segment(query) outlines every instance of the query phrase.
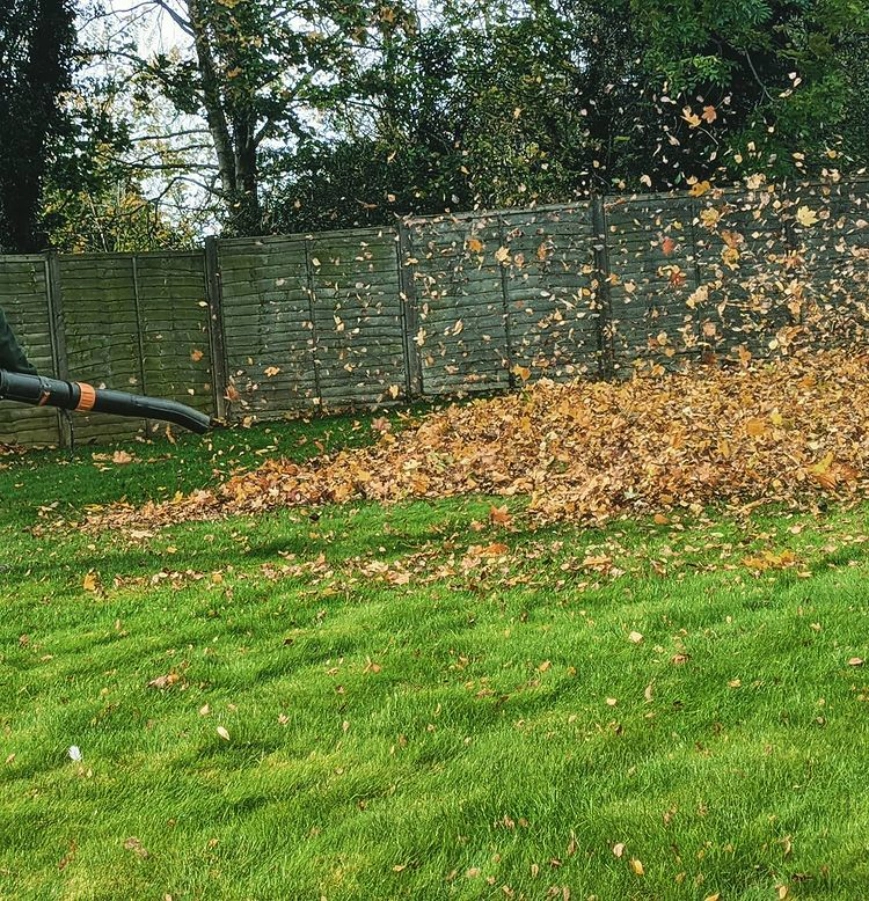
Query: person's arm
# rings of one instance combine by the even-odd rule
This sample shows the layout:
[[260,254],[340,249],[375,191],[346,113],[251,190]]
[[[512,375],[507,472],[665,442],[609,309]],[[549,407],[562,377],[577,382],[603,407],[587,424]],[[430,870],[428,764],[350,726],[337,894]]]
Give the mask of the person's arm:
[[2,309],[0,309],[0,369],[32,375],[36,375],[37,371],[27,358],[25,353],[17,341]]

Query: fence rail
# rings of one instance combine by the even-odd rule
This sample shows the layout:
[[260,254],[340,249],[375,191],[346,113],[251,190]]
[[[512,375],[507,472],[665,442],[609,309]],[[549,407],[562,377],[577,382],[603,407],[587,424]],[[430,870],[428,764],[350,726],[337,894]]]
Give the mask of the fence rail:
[[[302,235],[206,240],[204,251],[166,253],[0,256],[0,302],[39,371],[179,400],[220,417],[280,417],[300,410],[344,407],[512,388],[532,378],[620,377],[642,360],[664,367],[708,353],[761,352],[805,324],[809,315],[830,320],[829,334],[865,337],[869,316],[869,180],[781,186],[757,184],[750,190],[603,198],[561,206],[408,219],[389,227]],[[0,444],[54,445],[68,442],[65,422],[55,411],[0,406]],[[85,415],[76,419],[76,438],[97,441],[156,433],[161,424]]]

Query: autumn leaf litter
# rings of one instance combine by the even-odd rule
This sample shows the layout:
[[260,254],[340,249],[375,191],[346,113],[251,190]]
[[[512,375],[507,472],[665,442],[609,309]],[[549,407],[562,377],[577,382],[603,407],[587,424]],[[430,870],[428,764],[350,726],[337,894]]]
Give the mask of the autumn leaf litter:
[[274,458],[253,471],[236,474],[218,486],[138,508],[120,504],[88,515],[88,528],[140,529],[237,514],[249,515],[285,507],[305,507],[362,500],[392,503],[408,499],[483,494],[528,498],[527,515],[541,523],[560,521],[601,522],[619,515],[655,515],[676,508],[696,511],[713,502],[740,506],[776,502],[803,508],[817,504],[821,495],[851,500],[866,497],[869,477],[869,354],[830,352],[726,369],[706,367],[688,372],[612,383],[585,381],[560,385],[544,379],[515,394],[453,405],[428,415],[416,426],[394,435],[385,419],[374,422],[380,436],[373,447],[344,450],[303,463]]

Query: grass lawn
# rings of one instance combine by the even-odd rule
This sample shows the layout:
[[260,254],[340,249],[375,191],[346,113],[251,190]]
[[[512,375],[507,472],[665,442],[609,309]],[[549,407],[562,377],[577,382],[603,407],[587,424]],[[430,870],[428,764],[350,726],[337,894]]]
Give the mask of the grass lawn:
[[293,899],[718,899],[858,899],[869,897],[869,662],[869,564],[869,505],[815,515],[780,512],[740,520],[722,515],[616,522],[604,529],[530,528],[519,500],[457,499],[384,508],[364,503],[181,525],[140,537],[84,534],[68,525],[90,505],[168,497],[277,452],[303,457],[369,438],[368,422],[347,418],[220,433],[207,442],[185,437],[176,447],[128,445],[131,462],[112,462],[112,449],[0,458],[0,899]]

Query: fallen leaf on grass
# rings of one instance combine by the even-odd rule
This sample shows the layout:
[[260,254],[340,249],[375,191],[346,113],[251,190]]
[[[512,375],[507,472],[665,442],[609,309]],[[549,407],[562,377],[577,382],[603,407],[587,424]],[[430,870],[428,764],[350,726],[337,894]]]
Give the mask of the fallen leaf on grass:
[[176,673],[169,673],[156,677],[147,683],[147,687],[160,690],[168,688],[175,684],[180,680],[180,676]]
[[863,666],[864,662],[862,658],[854,656],[848,660],[848,665],[854,667],[859,667]]
[[491,523],[498,525],[509,526],[512,521],[512,516],[507,507],[506,506],[496,507],[494,505],[490,507],[489,515],[489,519]]
[[91,592],[96,592],[99,587],[99,577],[97,573],[93,571],[89,571],[85,576],[83,580],[83,590]]
[[227,729],[222,726],[218,726],[216,730],[217,734],[223,739],[229,742],[230,738],[230,735]]
[[149,853],[140,840],[136,837],[130,837],[123,841],[123,846],[126,850],[131,851],[141,858],[144,859],[150,856]]

